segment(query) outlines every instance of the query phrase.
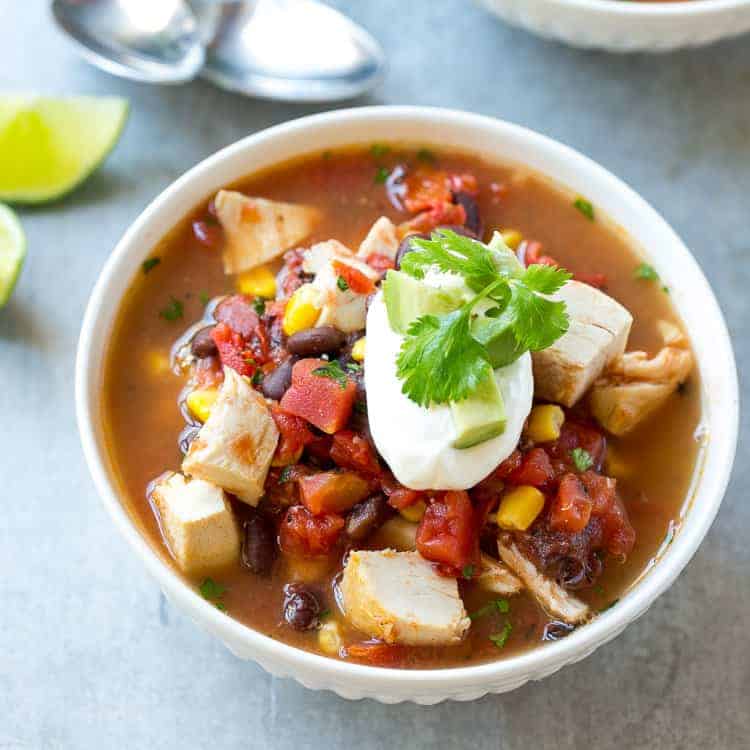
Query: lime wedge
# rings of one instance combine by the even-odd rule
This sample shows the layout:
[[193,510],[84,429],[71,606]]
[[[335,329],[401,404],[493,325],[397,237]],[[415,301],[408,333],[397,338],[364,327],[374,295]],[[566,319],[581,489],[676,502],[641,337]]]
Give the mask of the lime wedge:
[[40,203],[53,200],[66,194],[78,185],[100,165],[118,141],[127,118],[128,104],[124,99],[109,97],[86,97],[52,98],[18,95],[0,96],[0,201],[12,203]]
[[0,203],[0,308],[6,304],[13,290],[23,264],[26,254],[26,239],[20,223],[15,213]]

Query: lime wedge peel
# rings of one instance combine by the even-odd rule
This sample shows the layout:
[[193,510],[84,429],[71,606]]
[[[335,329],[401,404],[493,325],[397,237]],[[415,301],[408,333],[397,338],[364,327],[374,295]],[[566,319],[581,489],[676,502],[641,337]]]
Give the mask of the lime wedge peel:
[[59,98],[17,95],[0,96],[0,202],[11,203],[39,204],[57,199],[67,194],[80,184],[100,166],[119,140],[128,116],[129,106],[127,100],[115,97],[63,97]]
[[0,204],[0,309],[6,304],[13,290],[21,270],[26,254],[26,238],[20,223],[15,213],[6,206]]

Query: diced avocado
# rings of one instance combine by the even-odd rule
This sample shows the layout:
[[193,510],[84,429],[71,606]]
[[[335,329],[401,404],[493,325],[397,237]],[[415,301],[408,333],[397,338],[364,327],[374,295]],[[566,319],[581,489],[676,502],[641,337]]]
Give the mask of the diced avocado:
[[504,431],[506,424],[506,416],[503,397],[493,374],[482,382],[477,390],[467,398],[450,404],[451,413],[456,431],[456,438],[452,446],[458,449],[466,449],[500,435]]
[[412,321],[425,314],[443,314],[456,309],[462,302],[461,292],[457,289],[440,289],[429,285],[405,273],[389,269],[383,284],[383,293],[391,329],[404,335]]
[[493,369],[506,366],[512,363],[525,351],[525,347],[519,344],[513,332],[510,322],[502,314],[498,317],[489,317],[484,314],[479,314],[472,323],[472,334],[475,339],[485,346]]

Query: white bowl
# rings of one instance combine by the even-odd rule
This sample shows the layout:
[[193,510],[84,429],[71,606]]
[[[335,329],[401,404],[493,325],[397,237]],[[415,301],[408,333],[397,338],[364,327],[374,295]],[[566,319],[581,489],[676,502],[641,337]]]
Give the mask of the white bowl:
[[644,3],[627,0],[476,0],[483,6],[507,22],[542,36],[564,42],[577,47],[598,48],[616,52],[646,51],[657,52],[703,45],[750,31],[750,0],[689,0],[685,2],[668,2]]
[[[738,424],[738,385],[731,344],[717,301],[693,257],[663,219],[631,189],[601,167],[567,147],[519,126],[467,113],[430,108],[374,107],[340,111],[307,117],[251,135],[200,163],[167,188],[130,227],[108,260],[93,291],[82,326],[76,365],[77,419],[86,459],[104,504],[120,530],[173,604],[188,613],[198,625],[219,637],[238,657],[254,660],[274,675],[293,677],[307,687],[329,689],[346,698],[370,697],[388,703],[409,700],[428,705],[447,699],[468,700],[513,689],[532,679],[538,679],[588,655],[638,617],[675,579],[696,550],[716,514],[726,488],[734,456]],[[579,193],[596,197],[597,207],[655,253],[649,260],[673,291],[674,301],[690,333],[701,372],[705,429],[709,438],[696,471],[692,496],[686,503],[681,530],[648,573],[615,606],[563,640],[493,663],[435,670],[398,670],[363,666],[325,658],[275,641],[222,614],[180,579],[139,532],[121,503],[108,466],[99,420],[103,361],[121,300],[151,249],[189,210],[228,183],[293,156],[359,143],[402,141],[480,152],[489,159],[526,165]]]

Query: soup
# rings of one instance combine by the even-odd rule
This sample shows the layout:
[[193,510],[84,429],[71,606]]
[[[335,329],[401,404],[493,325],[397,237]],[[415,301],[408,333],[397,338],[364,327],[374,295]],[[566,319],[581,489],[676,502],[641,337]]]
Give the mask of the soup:
[[626,235],[597,211],[594,196],[575,196],[521,167],[489,163],[476,155],[393,144],[318,153],[251,176],[196,207],[155,247],[132,283],[116,322],[105,366],[103,412],[110,462],[129,512],[160,555],[223,613],[272,638],[335,658],[380,666],[439,668],[499,659],[561,638],[610,607],[641,576],[678,525],[697,459],[701,395],[690,347],[663,284]]

